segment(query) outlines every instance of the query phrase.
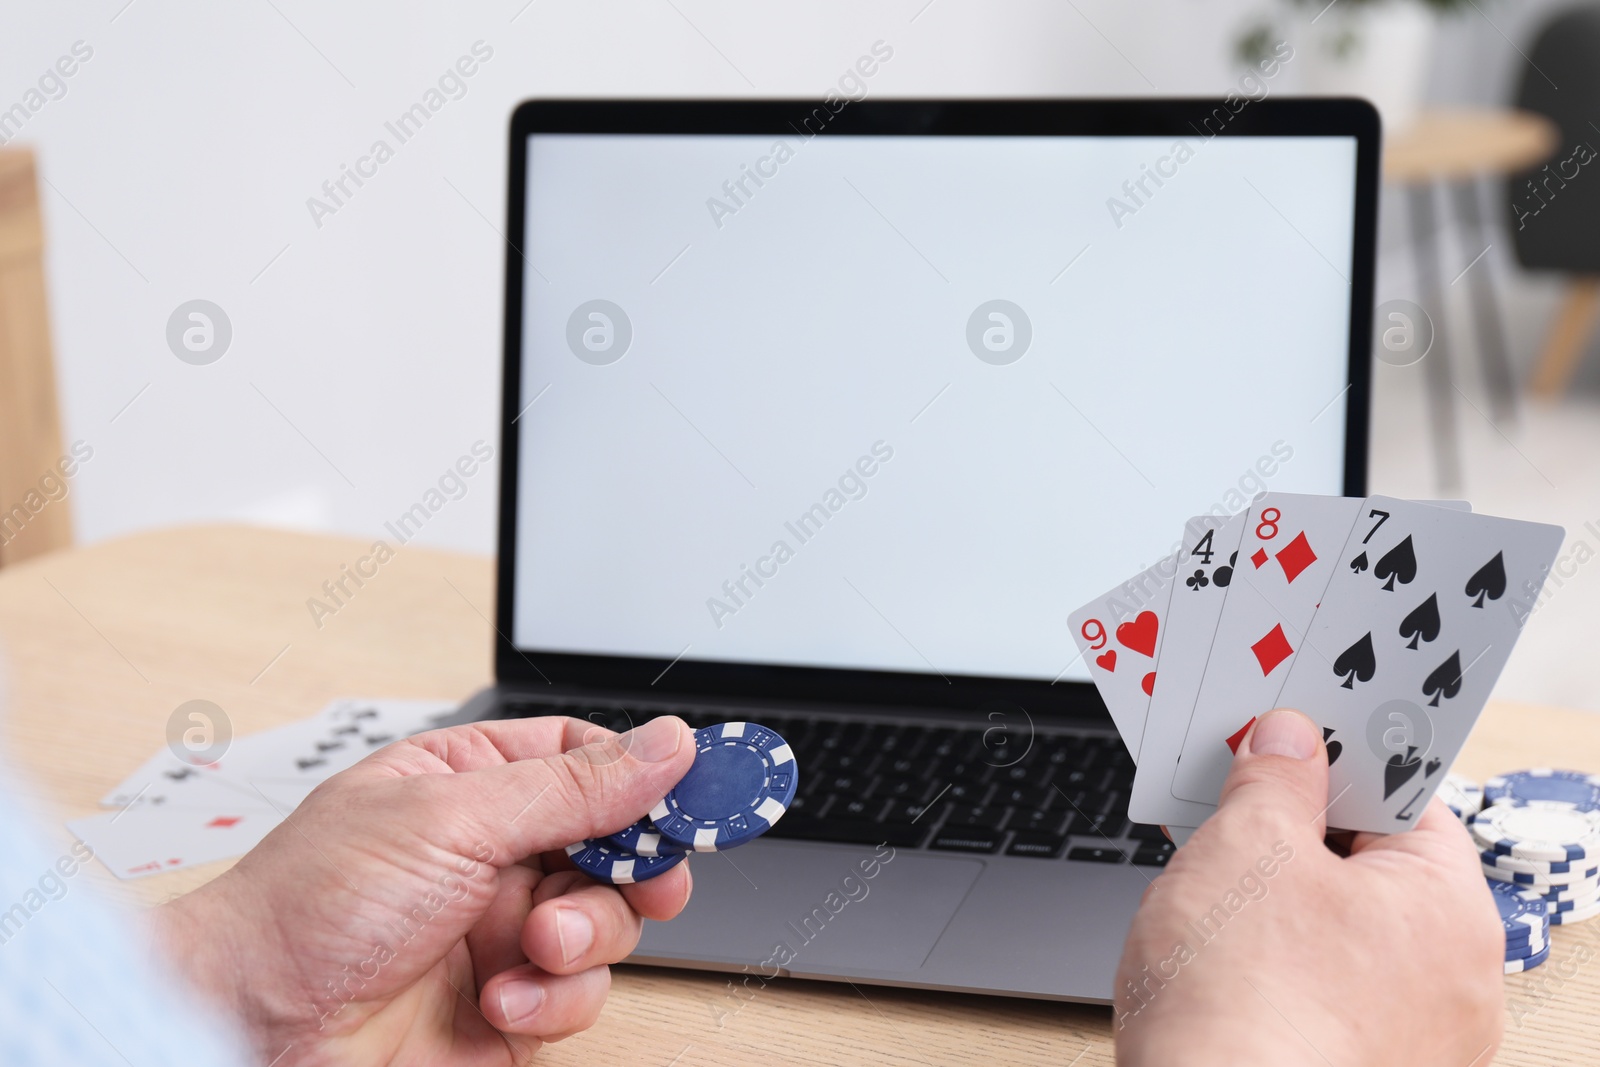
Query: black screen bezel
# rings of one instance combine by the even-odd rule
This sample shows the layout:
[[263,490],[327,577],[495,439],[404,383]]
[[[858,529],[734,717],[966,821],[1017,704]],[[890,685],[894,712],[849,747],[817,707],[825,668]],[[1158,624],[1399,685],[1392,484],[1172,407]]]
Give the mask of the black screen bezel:
[[[496,616],[495,671],[501,685],[539,687],[547,684],[674,697],[793,701],[840,705],[897,705],[965,709],[993,701],[1016,702],[1035,715],[1080,720],[1103,719],[1106,711],[1091,683],[918,673],[586,654],[515,648],[511,641],[516,568],[518,437],[515,425],[521,389],[527,138],[534,133],[648,134],[795,134],[795,124],[821,106],[816,101],[538,100],[521,103],[510,122],[503,349],[504,353]],[[824,136],[1188,136],[1221,125],[1219,136],[1341,136],[1355,138],[1357,151],[1349,336],[1344,495],[1366,495],[1380,126],[1372,105],[1357,99],[1267,99],[1249,102],[1237,110],[1215,99],[1026,100],[861,101],[829,114]]]

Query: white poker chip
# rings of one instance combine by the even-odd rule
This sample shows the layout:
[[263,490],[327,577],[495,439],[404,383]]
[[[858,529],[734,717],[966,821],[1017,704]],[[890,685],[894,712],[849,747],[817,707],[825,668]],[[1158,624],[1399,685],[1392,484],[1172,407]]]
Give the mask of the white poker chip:
[[1600,915],[1600,901],[1585,908],[1553,913],[1549,915],[1549,920],[1552,925],[1567,925],[1586,921]]
[[1588,896],[1564,901],[1546,900],[1546,907],[1548,914],[1552,915],[1574,911],[1583,911],[1600,904],[1600,893],[1595,893]]
[[1571,863],[1584,860],[1600,861],[1600,811],[1585,811],[1569,808],[1492,805],[1470,818],[1468,829],[1480,849],[1517,860],[1543,861],[1550,863]]
[[1542,895],[1553,890],[1582,885],[1600,875],[1600,869],[1588,868],[1565,874],[1546,875],[1507,870],[1485,865],[1482,870],[1486,879],[1514,884],[1519,888],[1531,890]]
[[1566,885],[1535,889],[1547,903],[1565,903],[1593,898],[1600,899],[1600,877]]
[[1465,822],[1482,808],[1484,800],[1484,787],[1466,776],[1450,772],[1441,783],[1437,791],[1437,795],[1459,819]]
[[1600,876],[1600,861],[1593,860],[1559,861],[1545,861],[1522,859],[1486,850],[1480,853],[1480,862],[1485,869],[1496,869],[1549,878],[1565,877],[1568,882],[1575,878],[1586,877],[1585,872],[1595,872],[1595,876]]

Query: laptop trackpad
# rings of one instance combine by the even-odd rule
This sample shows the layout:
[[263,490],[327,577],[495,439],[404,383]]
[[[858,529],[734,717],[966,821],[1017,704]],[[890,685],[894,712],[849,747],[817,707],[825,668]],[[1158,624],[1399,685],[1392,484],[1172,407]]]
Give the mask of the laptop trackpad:
[[685,913],[670,923],[647,923],[635,959],[665,962],[675,959],[781,968],[785,973],[805,974],[820,968],[847,968],[854,971],[913,971],[922,965],[984,866],[981,861],[909,851],[795,842],[756,842],[727,854],[707,854],[693,857],[694,892]]

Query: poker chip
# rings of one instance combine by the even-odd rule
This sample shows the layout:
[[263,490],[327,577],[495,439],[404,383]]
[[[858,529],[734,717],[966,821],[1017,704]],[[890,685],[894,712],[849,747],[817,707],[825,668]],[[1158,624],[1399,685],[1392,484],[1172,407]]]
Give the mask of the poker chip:
[[1526,860],[1485,850],[1479,854],[1483,867],[1546,876],[1576,875],[1582,877],[1584,871],[1594,869],[1591,861],[1581,860],[1574,862],[1559,861],[1549,862]]
[[663,838],[693,852],[717,851],[737,846],[757,838],[781,818],[796,791],[797,771],[790,747],[777,732],[754,723],[730,722],[695,731],[696,759],[681,781],[650,811],[649,818]]
[[1552,915],[1578,910],[1583,910],[1600,904],[1600,893],[1596,893],[1587,897],[1563,901],[1547,900],[1546,905],[1547,911]]
[[1459,819],[1465,822],[1482,808],[1485,798],[1485,788],[1464,775],[1452,773],[1447,775],[1438,788],[1437,795]]
[[1527,958],[1547,950],[1550,944],[1547,939],[1538,939],[1533,941],[1516,944],[1508,944],[1503,956],[1504,960]]
[[1567,925],[1586,921],[1600,915],[1600,901],[1585,907],[1555,912],[1549,915],[1549,922],[1554,925]]
[[642,857],[653,858],[685,853],[689,850],[661,837],[652,822],[646,817],[621,831],[603,838],[603,842]]
[[1482,791],[1482,801],[1488,805],[1535,806],[1545,805],[1570,807],[1585,812],[1600,810],[1600,776],[1576,771],[1541,768],[1521,771],[1488,779]]
[[1590,860],[1600,860],[1600,811],[1582,811],[1572,808],[1521,806],[1497,804],[1484,809],[1470,819],[1468,829],[1481,850],[1517,859],[1551,863]]
[[1580,892],[1574,893],[1568,893],[1564,890],[1546,892],[1541,894],[1547,905],[1551,906],[1559,904],[1570,905],[1576,904],[1580,905],[1593,900],[1600,900],[1600,888],[1587,888]]
[[1531,888],[1541,893],[1586,881],[1600,874],[1600,868],[1591,868],[1565,874],[1548,875],[1515,871],[1510,871],[1484,865],[1483,872],[1486,878],[1495,881],[1513,883],[1523,888]]
[[566,847],[566,852],[578,869],[601,881],[613,884],[627,884],[645,881],[664,873],[684,860],[684,853],[655,857],[644,857],[601,841],[586,840]]
[[1548,959],[1551,950],[1547,945],[1543,950],[1529,957],[1504,960],[1503,974],[1513,974],[1532,969],[1541,965]]
[[1503,882],[1490,882],[1489,888],[1499,911],[1508,942],[1512,942],[1537,934],[1543,937],[1548,927],[1548,918],[1543,900],[1535,893],[1520,889],[1511,884]]

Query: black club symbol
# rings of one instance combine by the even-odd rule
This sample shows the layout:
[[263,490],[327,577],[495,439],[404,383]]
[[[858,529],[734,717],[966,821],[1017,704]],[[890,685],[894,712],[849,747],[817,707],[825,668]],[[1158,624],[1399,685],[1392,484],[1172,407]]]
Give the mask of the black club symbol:
[[1214,580],[1219,587],[1229,587],[1233,575],[1238,553],[1234,552],[1230,557],[1228,565],[1219,567],[1214,574]]
[[1197,591],[1209,585],[1210,581],[1206,576],[1202,569],[1197,569],[1192,576],[1186,579],[1186,585],[1191,589]]

